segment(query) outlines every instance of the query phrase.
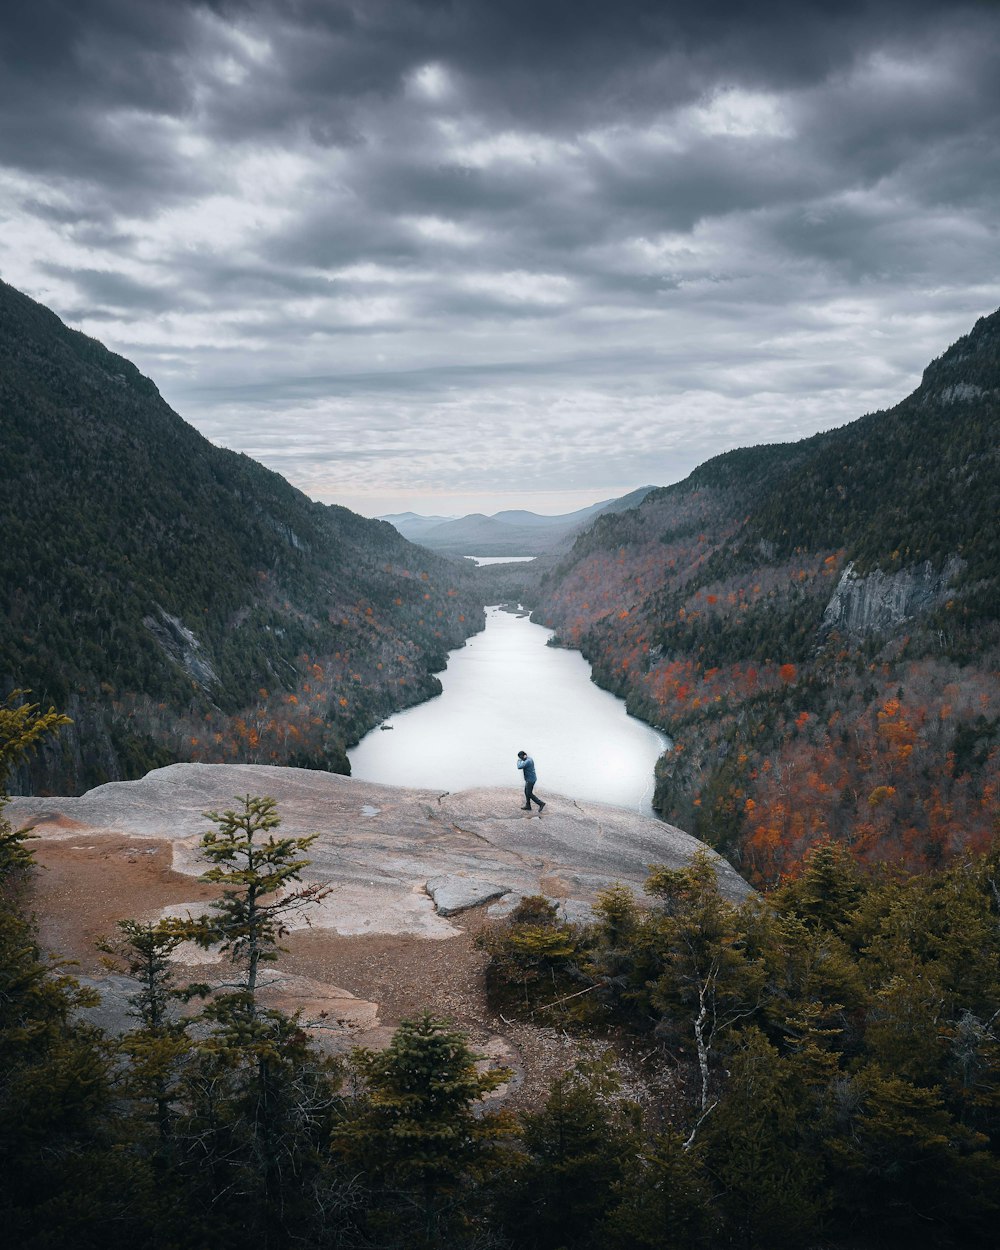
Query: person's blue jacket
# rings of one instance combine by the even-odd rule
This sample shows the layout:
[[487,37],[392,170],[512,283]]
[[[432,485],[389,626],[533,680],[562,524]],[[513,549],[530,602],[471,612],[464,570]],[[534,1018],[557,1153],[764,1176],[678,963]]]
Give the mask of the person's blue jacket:
[[517,764],[518,769],[523,770],[524,780],[529,783],[535,783],[537,779],[534,763],[532,758],[528,755],[524,760],[518,759]]

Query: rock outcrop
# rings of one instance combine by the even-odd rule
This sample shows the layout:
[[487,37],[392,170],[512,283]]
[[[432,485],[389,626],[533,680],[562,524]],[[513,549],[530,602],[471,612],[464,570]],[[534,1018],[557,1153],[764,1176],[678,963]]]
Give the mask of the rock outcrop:
[[[199,854],[200,837],[210,826],[203,813],[226,808],[242,795],[269,795],[276,800],[285,835],[319,834],[304,877],[333,885],[331,893],[310,915],[310,925],[345,934],[400,933],[443,939],[455,932],[446,916],[508,894],[545,894],[560,903],[591,903],[602,888],[619,880],[640,891],[650,864],[684,865],[704,845],[677,828],[627,810],[552,796],[542,817],[522,813],[518,789],[474,789],[455,794],[385,786],[318,771],[251,765],[178,764],[152,771],[139,781],[110,783],[73,798],[18,797],[11,801],[9,815],[17,826],[31,825],[41,839],[65,839],[105,833],[169,840],[174,870],[195,878],[206,868]],[[725,895],[736,900],[752,892],[728,863],[710,851]],[[187,908],[188,900],[178,897],[177,908]]]
[[[379,1019],[381,992],[364,978],[354,980],[359,996],[335,982],[344,977],[344,943],[376,943],[390,961],[425,938],[431,941],[417,968],[453,964],[443,939],[466,937],[454,918],[467,909],[488,905],[488,914],[507,915],[523,896],[542,893],[556,902],[560,916],[574,922],[589,921],[598,891],[615,881],[625,882],[639,895],[649,864],[685,865],[702,844],[676,828],[626,810],[548,796],[544,817],[522,813],[520,789],[478,789],[455,794],[389,787],[305,769],[246,765],[177,764],[151,772],[139,781],[108,783],[76,798],[14,797],[6,812],[17,827],[33,826],[44,894],[38,901],[43,941],[60,955],[80,958],[82,978],[101,992],[102,1002],[90,1017],[113,1033],[128,1027],[132,984],[93,965],[94,943],[113,937],[116,919],[154,920],[163,915],[204,912],[215,889],[196,880],[207,866],[199,851],[202,835],[212,826],[204,812],[227,809],[245,795],[269,795],[276,800],[283,835],[318,834],[304,878],[331,887],[320,904],[291,918],[289,944],[312,944],[313,957],[281,959],[261,980],[261,1001],[298,1015],[318,1043],[332,1052],[347,1050],[360,1036],[366,1045],[383,1044],[390,1035]],[[223,984],[227,971],[218,954],[186,944],[177,951],[178,963],[198,966],[196,979]],[[711,853],[724,895],[738,900],[752,891],[727,862]],[[338,945],[339,959],[316,954],[316,946]]]
[[950,585],[961,568],[961,561],[952,558],[938,571],[929,560],[916,567],[892,573],[877,569],[863,576],[856,575],[852,564],[848,564],[824,613],[823,627],[856,637],[894,630],[907,621],[932,609],[945,600]]
[[152,634],[166,655],[203,689],[209,690],[218,684],[217,674],[205,655],[200,640],[177,617],[173,616],[157,605],[158,617],[149,616],[143,617],[143,623]]

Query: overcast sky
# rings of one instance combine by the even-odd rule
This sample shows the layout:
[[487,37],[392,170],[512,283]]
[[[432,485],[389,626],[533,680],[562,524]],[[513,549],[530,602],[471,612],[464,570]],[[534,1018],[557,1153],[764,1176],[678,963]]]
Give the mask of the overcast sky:
[[988,2],[568,0],[7,0],[0,11],[0,276],[138,364],[176,410],[218,444],[248,452],[315,497],[371,515],[407,510],[443,515],[517,507],[558,514],[644,485],[675,482],[707,457],[739,445],[795,439],[895,403],[917,385],[923,367],[1000,301],[1000,4]]

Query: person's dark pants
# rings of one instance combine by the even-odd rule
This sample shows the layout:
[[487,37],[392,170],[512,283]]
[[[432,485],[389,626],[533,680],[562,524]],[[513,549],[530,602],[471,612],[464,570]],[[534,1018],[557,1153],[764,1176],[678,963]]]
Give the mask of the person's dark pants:
[[525,782],[524,790],[525,798],[525,807],[530,808],[532,802],[536,803],[541,808],[544,803],[533,795],[535,781]]

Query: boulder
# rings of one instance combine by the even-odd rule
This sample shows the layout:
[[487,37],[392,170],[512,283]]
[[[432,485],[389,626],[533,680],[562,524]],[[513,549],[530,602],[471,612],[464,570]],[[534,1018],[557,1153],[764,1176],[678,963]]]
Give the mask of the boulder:
[[481,879],[452,875],[445,875],[428,880],[426,888],[434,902],[438,915],[448,916],[491,901],[510,893],[510,887]]

